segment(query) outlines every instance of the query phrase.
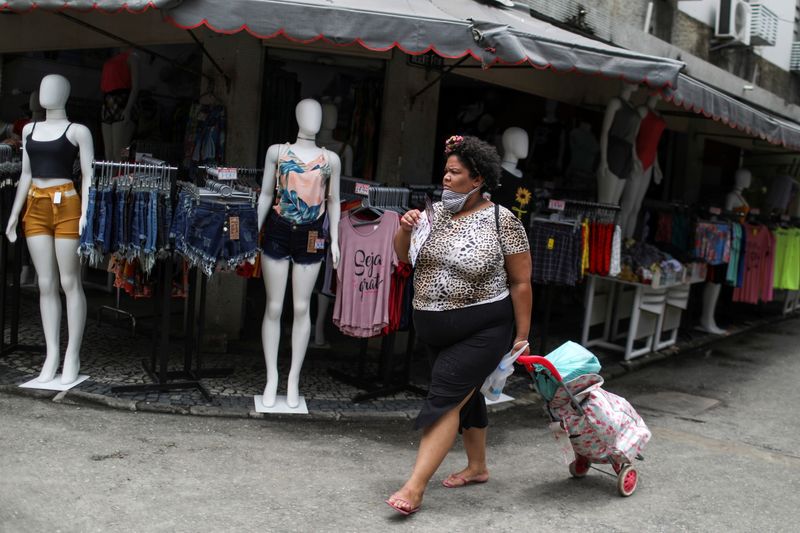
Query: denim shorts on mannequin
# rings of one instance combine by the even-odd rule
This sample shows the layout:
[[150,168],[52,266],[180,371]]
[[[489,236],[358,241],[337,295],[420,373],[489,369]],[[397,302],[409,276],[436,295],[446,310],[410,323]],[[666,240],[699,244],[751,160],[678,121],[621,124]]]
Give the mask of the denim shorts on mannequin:
[[256,208],[249,204],[228,204],[215,202],[201,201],[193,206],[186,218],[185,238],[182,252],[189,258],[190,262],[199,266],[207,276],[211,276],[218,262],[222,262],[225,267],[233,268],[246,261],[257,257],[259,251],[257,239],[258,227]]
[[317,239],[324,239],[324,224],[326,216],[322,216],[313,222],[305,224],[297,224],[283,217],[271,209],[265,223],[262,250],[265,255],[273,259],[291,259],[294,263],[303,264],[313,264],[322,261],[326,255],[326,249],[322,248],[309,251],[309,232],[317,232]]

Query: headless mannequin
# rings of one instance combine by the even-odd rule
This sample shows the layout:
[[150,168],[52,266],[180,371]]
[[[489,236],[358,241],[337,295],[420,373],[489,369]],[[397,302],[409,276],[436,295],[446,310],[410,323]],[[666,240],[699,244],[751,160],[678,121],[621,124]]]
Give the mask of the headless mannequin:
[[512,175],[520,179],[524,173],[518,167],[519,159],[525,159],[528,155],[529,138],[526,131],[518,127],[510,127],[504,131],[502,137],[503,153],[502,168]]
[[[86,316],[86,301],[81,282],[79,258],[77,252],[79,239],[58,238],[48,235],[35,235],[26,239],[30,255],[37,274],[40,297],[40,309],[47,351],[45,361],[37,381],[48,382],[55,378],[60,359],[60,340],[61,306],[59,287],[65,291],[69,336],[61,380],[62,384],[71,384],[77,379],[80,365],[79,357]],[[65,108],[70,92],[70,85],[67,79],[59,75],[47,75],[41,82],[39,97],[41,105],[46,111],[46,119],[38,124],[34,133],[36,141],[47,141],[59,138],[69,126]],[[31,175],[30,159],[24,148],[22,171],[7,228],[6,235],[11,243],[16,241],[19,216],[26,203],[31,184],[41,188],[57,186],[71,183],[70,177],[58,178],[39,178]],[[78,147],[83,185],[79,231],[83,232],[86,222],[88,191],[94,156],[92,135],[84,125],[74,124],[67,130],[66,139]],[[23,130],[23,143],[27,143],[27,138],[33,129],[34,124],[30,123]]]
[[[620,224],[623,232],[623,237],[627,239],[632,237],[635,231],[639,212],[645,195],[649,187],[652,177],[657,185],[661,183],[662,175],[657,156],[649,168],[645,170],[641,161],[637,155],[634,159],[634,166],[633,171],[625,186],[621,206]],[[650,95],[645,106],[640,106],[637,111],[643,120],[649,112],[656,113],[655,108],[659,99],[659,95]]]
[[[262,254],[262,267],[266,291],[267,305],[262,328],[262,339],[267,370],[267,381],[262,401],[267,408],[275,405],[278,383],[278,370],[277,363],[280,334],[280,321],[289,271],[291,266],[294,315],[291,343],[292,360],[288,378],[287,405],[292,408],[299,406],[299,378],[309,339],[310,327],[309,305],[315,282],[320,270],[321,263],[309,264],[290,264],[290,260],[276,260]],[[290,149],[304,161],[310,161],[319,156],[322,149],[316,144],[315,137],[320,130],[322,119],[322,108],[316,100],[306,99],[297,104],[296,117],[299,128],[298,137]],[[334,268],[338,267],[339,259],[338,230],[340,214],[339,195],[340,159],[334,152],[327,153],[331,171],[329,194],[326,203],[327,214],[329,218],[330,244]],[[259,230],[263,227],[270,209],[272,209],[276,183],[276,169],[283,145],[277,144],[269,147],[265,159],[265,170],[258,205]]]
[[[109,161],[120,161],[123,150],[130,145],[136,130],[136,125],[132,118],[132,110],[138,96],[139,88],[139,58],[135,50],[130,50],[127,62],[130,72],[131,82],[130,93],[122,115],[123,119],[112,123],[102,122],[101,127],[105,151],[105,159]],[[125,53],[125,50],[120,50],[120,53]]]
[[[712,334],[721,335],[727,332],[717,326],[714,316],[721,289],[721,284],[708,282],[704,285],[703,302],[703,307],[700,324],[698,329]],[[739,208],[748,207],[748,203],[744,198],[742,194],[745,189],[749,188],[752,178],[750,171],[746,169],[741,168],[736,171],[734,179],[735,183],[733,190],[727,194],[725,201],[725,210],[730,211]]]
[[[322,105],[322,124],[321,129],[317,136],[317,144],[339,155],[342,165],[343,175],[352,177],[353,151],[351,146],[341,141],[334,139],[333,132],[338,123],[338,110],[334,104],[328,103]],[[317,296],[317,311],[313,344],[318,347],[327,346],[325,336],[325,326],[329,308],[332,298],[320,292]]]
[[[618,205],[627,181],[627,176],[616,176],[609,168],[608,154],[609,142],[609,133],[617,113],[623,105],[623,101],[628,102],[638,85],[625,83],[622,88],[620,96],[610,99],[605,112],[600,140],[600,163],[597,171],[598,187],[598,202]],[[635,161],[635,146],[631,145],[632,155]]]

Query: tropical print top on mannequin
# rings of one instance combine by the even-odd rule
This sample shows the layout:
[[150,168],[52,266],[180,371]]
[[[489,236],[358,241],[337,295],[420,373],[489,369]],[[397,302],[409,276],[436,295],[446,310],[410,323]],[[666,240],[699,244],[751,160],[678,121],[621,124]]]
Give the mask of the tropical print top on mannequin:
[[276,179],[277,196],[274,208],[279,215],[295,223],[302,224],[313,222],[324,214],[327,182],[331,175],[331,169],[325,148],[315,159],[305,162],[296,155],[287,142],[286,148],[281,150],[276,171]]

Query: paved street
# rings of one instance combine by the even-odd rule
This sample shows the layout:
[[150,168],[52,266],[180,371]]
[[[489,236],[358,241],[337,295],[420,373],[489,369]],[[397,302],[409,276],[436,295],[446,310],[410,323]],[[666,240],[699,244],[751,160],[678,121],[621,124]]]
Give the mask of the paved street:
[[405,520],[381,502],[401,484],[412,463],[418,437],[405,422],[342,422],[295,419],[248,420],[148,414],[61,404],[24,397],[0,395],[0,531],[382,531],[402,528],[421,531],[796,531],[796,511],[800,503],[800,452],[796,450],[800,424],[796,377],[800,376],[799,319],[714,344],[712,353],[696,353],[667,360],[611,382],[607,388],[633,401],[655,434],[640,465],[640,489],[629,499],[617,497],[614,479],[593,471],[586,480],[570,480],[538,406],[521,406],[493,415],[490,433],[490,483],[459,489],[444,489],[440,479],[463,464],[458,453],[452,454],[434,479],[420,513]]

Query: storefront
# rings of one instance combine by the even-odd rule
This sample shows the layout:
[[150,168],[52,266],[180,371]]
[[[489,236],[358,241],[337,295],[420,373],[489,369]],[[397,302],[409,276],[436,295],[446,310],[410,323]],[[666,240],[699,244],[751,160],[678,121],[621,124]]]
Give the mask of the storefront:
[[[139,121],[130,146],[176,169],[172,178],[201,186],[220,177],[217,168],[233,168],[252,217],[270,146],[292,142],[299,134],[295,105],[306,98],[319,102],[322,115],[317,141],[339,159],[341,209],[373,210],[367,217],[396,220],[396,212],[418,204],[440,179],[442,141],[453,133],[473,134],[493,143],[504,156],[507,182],[496,198],[526,221],[535,251],[561,254],[558,269],[535,266],[536,332],[546,349],[548,323],[558,323],[550,335],[577,338],[583,325],[584,343],[625,351],[626,358],[666,346],[684,318],[690,302],[709,299],[690,290],[719,272],[694,252],[695,224],[700,209],[720,207],[719,219],[729,210],[719,189],[733,189],[734,159],[761,157],[713,146],[729,129],[694,114],[703,111],[718,119],[742,122],[744,131],[787,146],[797,146],[793,126],[776,125],[688,80],[683,87],[680,61],[645,56],[581,37],[517,13],[462,0],[437,6],[429,2],[377,2],[368,10],[351,1],[292,3],[258,0],[238,1],[234,9],[215,1],[164,2],[106,3],[113,15],[68,10],[66,16],[40,10],[1,17],[21,21],[18,36],[3,49],[2,118],[14,117],[43,74],[60,73],[74,86],[68,108],[70,119],[84,123],[95,133],[95,152],[111,160],[100,124],[102,66],[132,44],[141,60]],[[383,243],[368,238],[368,248],[340,243],[344,260],[370,271],[381,265],[380,278],[396,288],[385,298],[396,303],[368,324],[346,322],[340,306],[352,297],[330,286],[330,257],[321,269],[314,298],[293,292],[270,303],[255,255],[239,249],[242,260],[220,272],[217,264],[200,264],[210,251],[191,249],[170,263],[171,273],[158,269],[158,252],[148,260],[152,269],[117,265],[117,282],[131,297],[153,295],[186,315],[199,329],[185,328],[189,356],[234,341],[257,346],[252,361],[275,361],[280,336],[293,349],[290,358],[301,364],[306,350],[289,339],[292,312],[316,317],[309,352],[312,358],[328,337],[352,338],[346,353],[323,356],[348,368],[358,361],[358,375],[337,377],[363,386],[367,347],[379,345],[382,370],[379,391],[407,387],[409,377],[387,380],[398,350],[407,368],[413,353],[405,335],[386,335],[390,329],[406,329],[408,301],[402,301],[409,273],[390,268],[391,261],[365,261],[390,252],[388,229]],[[603,154],[617,108],[629,105],[640,121],[651,112],[657,133],[650,134],[650,165],[632,176],[598,179],[597,165],[613,166]],[[150,364],[155,390],[168,390],[175,382],[166,373],[169,341],[162,328],[160,356]],[[684,254],[667,255],[643,245],[659,241],[660,212],[670,213],[670,244],[680,239]],[[53,24],[53,34],[72,34],[77,47],[65,50],[62,41],[30,38],[30,27]],[[679,203],[691,210],[679,232],[673,229]],[[698,152],[707,160],[703,169],[689,168]],[[198,382],[200,371],[183,375],[185,383]],[[113,250],[99,249],[103,269]],[[21,2],[6,2],[3,9],[24,10]],[[640,128],[638,120],[628,150],[630,156]],[[623,237],[634,237],[639,245],[623,246]],[[697,137],[707,135],[706,147],[697,148]],[[173,279],[171,292],[163,289],[167,279]],[[271,336],[261,331],[271,319]]]

